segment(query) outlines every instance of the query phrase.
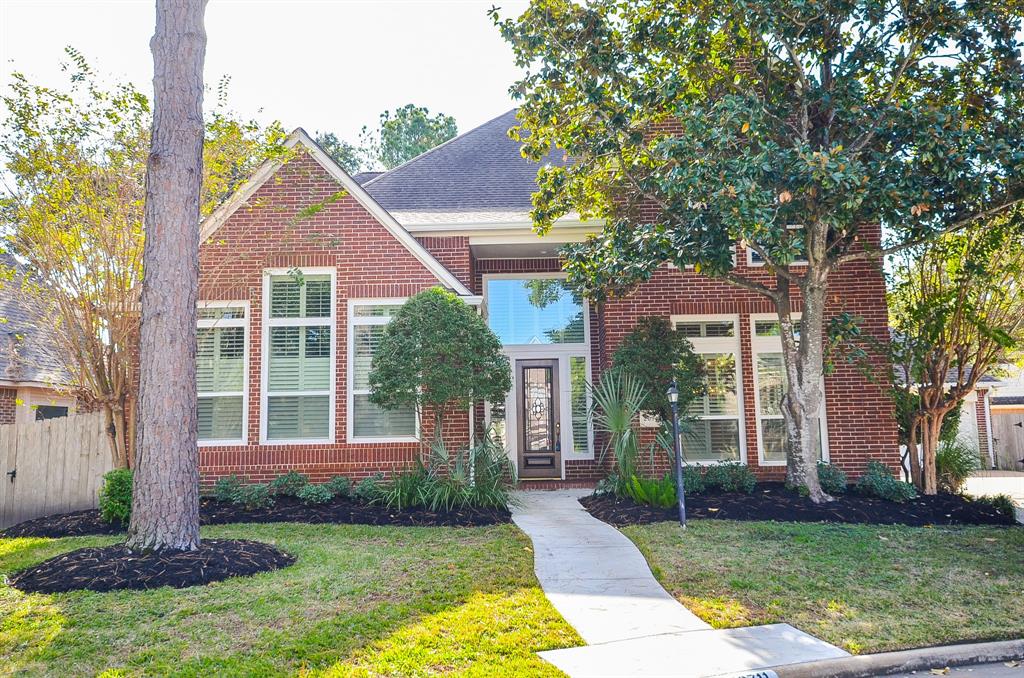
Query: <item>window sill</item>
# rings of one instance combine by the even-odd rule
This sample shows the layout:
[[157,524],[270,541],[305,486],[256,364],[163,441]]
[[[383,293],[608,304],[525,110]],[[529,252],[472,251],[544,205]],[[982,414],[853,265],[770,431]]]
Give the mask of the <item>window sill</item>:
[[350,436],[346,439],[348,444],[370,444],[393,443],[421,443],[420,439],[414,436],[384,437],[360,437]]
[[248,442],[244,440],[236,439],[230,440],[197,440],[198,447],[228,447],[247,446]]

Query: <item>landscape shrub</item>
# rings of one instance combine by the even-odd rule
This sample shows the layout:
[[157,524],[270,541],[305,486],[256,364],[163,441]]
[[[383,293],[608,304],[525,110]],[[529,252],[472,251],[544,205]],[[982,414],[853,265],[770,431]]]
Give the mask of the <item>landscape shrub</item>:
[[856,486],[858,493],[900,503],[913,499],[917,496],[916,490],[912,484],[898,480],[886,466],[880,462],[872,460],[868,462],[866,472],[858,481]]
[[740,492],[748,494],[752,493],[756,485],[756,478],[753,473],[748,467],[737,462],[727,462],[707,466],[703,475],[703,481],[707,489],[712,490],[716,489],[723,492]]
[[959,438],[954,440],[941,442],[936,452],[936,472],[939,489],[951,493],[959,493],[968,477],[980,467],[978,452],[968,443]]
[[99,508],[101,519],[109,523],[117,521],[127,523],[130,517],[132,498],[132,472],[128,469],[116,469],[105,474],[99,493]]
[[968,497],[973,501],[989,505],[1000,514],[1012,520],[1016,520],[1016,508],[1013,500],[1009,495],[1003,494],[990,495],[975,497]]
[[241,479],[233,474],[229,476],[219,478],[215,483],[213,489],[213,496],[217,501],[224,502],[234,502],[243,485]]
[[335,476],[323,485],[332,493],[333,497],[348,498],[352,493],[352,482],[349,478],[342,476]]
[[250,484],[241,486],[235,497],[232,501],[236,504],[244,506],[247,510],[253,510],[263,508],[267,508],[273,505],[274,501],[271,490],[268,484]]
[[395,475],[389,483],[382,487],[378,501],[391,509],[398,511],[423,504],[423,490],[428,481],[426,469],[420,464],[416,468]]
[[696,466],[685,466],[683,469],[683,480],[684,492],[688,495],[697,495],[706,492],[706,482],[701,468]]
[[598,481],[596,484],[594,494],[597,496],[614,495],[617,493],[617,489],[621,486],[618,476],[613,473]]
[[668,473],[660,479],[651,479],[633,475],[626,487],[626,494],[635,501],[639,503],[662,508],[668,508],[676,505],[677,499],[675,481],[672,473]]
[[838,467],[829,463],[819,461],[817,466],[820,485],[825,492],[831,495],[842,494],[847,491],[848,484],[846,474]]
[[380,500],[383,490],[382,482],[384,477],[382,473],[378,473],[373,476],[368,477],[359,482],[355,487],[353,491],[353,495],[360,500],[371,503]]
[[307,505],[319,505],[329,503],[334,497],[332,491],[325,485],[308,484],[298,491],[297,498]]
[[305,475],[295,471],[290,471],[277,477],[270,481],[269,488],[272,494],[283,496],[297,497],[300,491],[305,487],[309,485],[309,478]]

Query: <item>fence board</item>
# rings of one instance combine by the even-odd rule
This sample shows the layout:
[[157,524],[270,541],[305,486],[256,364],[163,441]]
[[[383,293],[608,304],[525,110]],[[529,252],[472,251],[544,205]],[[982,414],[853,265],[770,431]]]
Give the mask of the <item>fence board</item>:
[[992,419],[993,437],[995,441],[996,465],[997,469],[1012,471],[1024,471],[1024,465],[1021,461],[1024,456],[1024,428],[1016,426],[1024,421],[1024,413],[994,413]]
[[[36,422],[29,422],[0,426],[0,464],[4,465],[0,479],[0,529],[33,518],[54,513],[94,508],[97,504],[97,492],[102,475],[112,468],[112,459],[103,429],[105,417],[98,412]],[[13,470],[17,472],[13,483],[6,474]]]

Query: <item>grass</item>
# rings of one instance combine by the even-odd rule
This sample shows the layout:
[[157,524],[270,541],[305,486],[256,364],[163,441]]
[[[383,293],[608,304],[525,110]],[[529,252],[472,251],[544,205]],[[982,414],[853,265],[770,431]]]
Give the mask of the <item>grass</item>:
[[695,613],[717,628],[786,622],[856,654],[960,642],[1024,637],[1024,528],[918,528],[895,526],[719,521],[691,521],[685,533],[671,521],[622,529],[637,544],[666,588]]
[[[204,527],[205,538],[250,538],[272,543],[297,556],[297,564],[280,571],[193,588],[110,593],[24,594],[0,583],[0,675],[46,675],[66,673],[92,675],[259,676],[304,674],[330,676],[455,674],[488,676],[561,675],[537,657],[535,651],[578,645],[582,641],[549,604],[534,580],[529,540],[510,525],[481,528],[402,528],[337,525],[274,524]],[[116,536],[56,539],[0,539],[0,573],[12,572],[71,549],[115,543]]]

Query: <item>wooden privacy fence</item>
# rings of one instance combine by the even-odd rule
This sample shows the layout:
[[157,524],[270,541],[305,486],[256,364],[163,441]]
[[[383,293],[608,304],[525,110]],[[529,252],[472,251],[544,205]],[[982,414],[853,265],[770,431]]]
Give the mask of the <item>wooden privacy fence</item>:
[[995,467],[1000,470],[1015,471],[1024,471],[1024,464],[1020,463],[1024,455],[1024,425],[1024,413],[994,413],[992,417],[992,434],[995,441]]
[[102,475],[112,469],[112,456],[105,428],[105,416],[100,412],[53,419],[0,426],[0,529],[41,516],[96,507]]

